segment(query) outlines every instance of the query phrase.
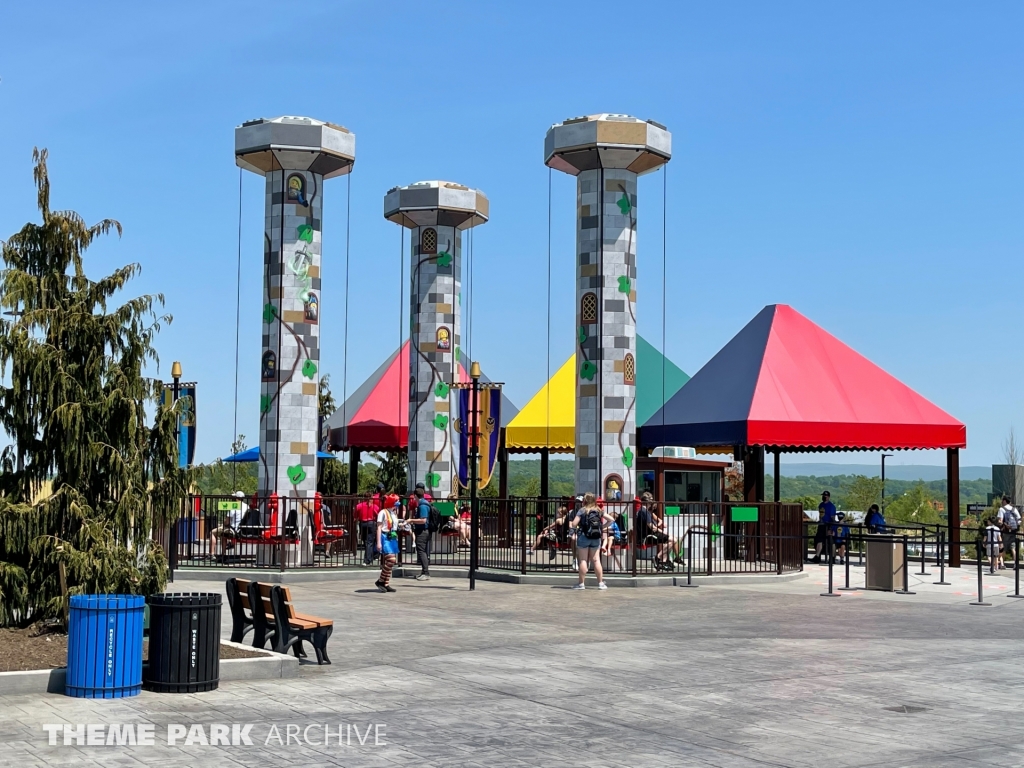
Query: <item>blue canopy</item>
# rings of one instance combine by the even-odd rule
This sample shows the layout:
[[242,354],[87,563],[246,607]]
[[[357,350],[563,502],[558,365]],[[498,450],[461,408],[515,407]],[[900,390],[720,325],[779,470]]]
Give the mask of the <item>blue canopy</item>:
[[[255,462],[259,460],[260,456],[259,446],[255,446],[246,450],[223,459],[224,463],[235,462]],[[335,460],[338,458],[335,455],[321,451],[317,451],[317,458],[324,460]]]

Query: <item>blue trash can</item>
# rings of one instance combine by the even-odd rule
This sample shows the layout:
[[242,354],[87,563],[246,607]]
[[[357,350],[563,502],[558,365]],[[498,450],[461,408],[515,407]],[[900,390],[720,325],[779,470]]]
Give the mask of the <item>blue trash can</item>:
[[187,517],[178,519],[178,543],[193,543],[199,541],[199,518]]
[[66,694],[73,697],[86,698],[118,698],[138,695],[142,684],[142,647],[145,600],[144,596],[122,595],[75,595],[70,598],[66,684]]

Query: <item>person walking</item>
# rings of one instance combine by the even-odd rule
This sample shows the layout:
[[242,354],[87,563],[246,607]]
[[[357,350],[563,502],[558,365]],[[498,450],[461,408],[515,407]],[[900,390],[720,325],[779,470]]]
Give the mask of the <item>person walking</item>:
[[[1002,499],[1003,505],[997,513],[997,524],[1002,535],[1003,551],[1008,557],[1015,558],[1015,547],[1018,533],[1021,523],[1021,514],[1008,496],[1004,495]],[[1001,554],[999,564],[1001,568],[1005,565]]]
[[383,509],[378,513],[376,528],[376,546],[381,555],[381,568],[380,577],[375,583],[379,591],[383,593],[398,591],[389,584],[399,549],[398,530],[399,523],[397,513],[401,503],[396,501],[393,510]]
[[994,517],[990,517],[984,530],[986,549],[990,564],[990,573],[995,573],[997,567],[1002,570],[1003,566],[997,562],[1001,558],[1002,544],[1002,539],[1000,529]]
[[596,495],[591,492],[583,495],[583,504],[569,524],[571,529],[577,531],[576,547],[579,581],[572,589],[577,590],[585,590],[585,580],[589,563],[593,564],[594,574],[598,582],[597,587],[600,591],[608,588],[603,579],[603,572],[599,553],[602,546],[605,516],[597,504]]
[[377,518],[381,508],[376,501],[376,497],[370,497],[363,500],[355,506],[355,517],[358,522],[360,534],[363,541],[364,555],[362,567],[367,567],[371,565],[377,555],[376,542],[376,534]]
[[[826,545],[830,537],[835,535],[836,506],[830,501],[830,491],[822,491],[822,501],[819,505],[818,510],[819,515],[818,524],[815,535],[815,554],[811,561],[820,564],[822,548]],[[826,556],[829,561],[834,555],[832,544],[828,544]]]
[[415,534],[415,541],[418,561],[422,572],[414,578],[419,581],[430,581],[429,564],[432,533],[430,523],[432,505],[425,491],[424,486],[421,482],[416,487],[410,506],[415,505],[414,509],[410,511],[412,518],[410,522],[417,527]]

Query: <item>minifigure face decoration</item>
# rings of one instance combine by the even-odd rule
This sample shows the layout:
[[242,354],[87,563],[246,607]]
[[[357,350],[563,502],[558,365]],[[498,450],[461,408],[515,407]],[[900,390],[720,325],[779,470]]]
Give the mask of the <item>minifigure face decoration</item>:
[[297,202],[303,205],[306,205],[305,196],[305,180],[303,176],[299,174],[292,174],[287,181],[287,200],[290,202]]
[[304,303],[304,318],[307,323],[318,323],[318,315],[319,305],[317,293],[310,291]]
[[443,350],[445,351],[450,350],[451,346],[450,332],[447,327],[441,326],[443,327],[438,328],[436,335],[436,346],[439,351]]

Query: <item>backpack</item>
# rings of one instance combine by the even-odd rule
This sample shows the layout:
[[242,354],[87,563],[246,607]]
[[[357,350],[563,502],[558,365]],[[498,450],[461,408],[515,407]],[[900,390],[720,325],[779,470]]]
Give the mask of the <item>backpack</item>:
[[420,504],[427,503],[429,507],[427,519],[427,527],[430,532],[437,532],[441,530],[443,526],[442,516],[436,506],[424,500],[421,500]]
[[1004,522],[1011,531],[1015,531],[1019,528],[1021,521],[1021,515],[1016,507],[1011,507],[1004,515]]
[[601,539],[603,530],[603,517],[600,509],[593,509],[586,512],[586,514],[582,517],[579,525],[581,533],[591,539]]

